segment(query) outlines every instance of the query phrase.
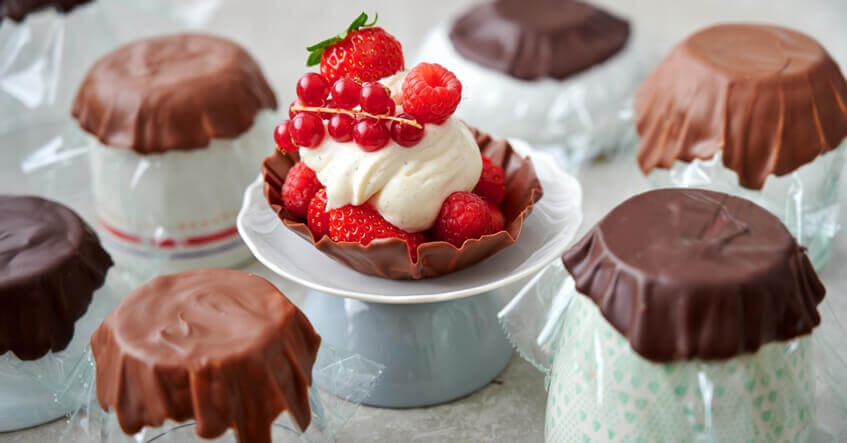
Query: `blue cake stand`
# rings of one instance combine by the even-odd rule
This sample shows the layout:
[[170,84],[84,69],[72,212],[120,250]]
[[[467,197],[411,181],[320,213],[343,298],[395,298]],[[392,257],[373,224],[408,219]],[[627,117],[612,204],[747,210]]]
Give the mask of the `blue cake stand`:
[[[559,169],[550,156],[532,150],[522,142],[512,141],[515,150],[531,157],[545,194],[525,221],[519,241],[484,261],[461,271],[439,277],[414,281],[385,279],[359,273],[333,260],[284,226],[263,197],[261,178],[247,188],[237,223],[240,234],[256,258],[274,272],[309,289],[302,308],[326,343],[384,365],[383,374],[365,403],[374,406],[394,408],[420,407],[448,402],[467,395],[488,384],[506,367],[512,355],[512,347],[497,320],[497,311],[508,302],[526,279],[560,256],[574,237],[581,221],[581,188],[576,180]],[[348,393],[332,392],[343,397]]]

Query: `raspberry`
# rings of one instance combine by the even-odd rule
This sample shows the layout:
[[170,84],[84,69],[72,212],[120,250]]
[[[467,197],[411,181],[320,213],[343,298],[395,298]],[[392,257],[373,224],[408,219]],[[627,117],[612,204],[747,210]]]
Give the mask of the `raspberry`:
[[420,63],[409,71],[402,84],[403,100],[403,111],[414,116],[419,123],[431,123],[440,124],[446,121],[455,111],[461,99],[462,85],[453,73],[438,64],[426,63]]
[[491,202],[497,204],[501,203],[505,195],[506,185],[505,187],[504,172],[502,168],[493,164],[491,160],[482,154],[482,160],[483,164],[480,178],[473,192]]
[[492,227],[491,214],[487,203],[479,196],[472,192],[453,192],[443,203],[438,216],[432,229],[433,237],[437,240],[447,241],[457,247],[461,247],[466,240],[478,238],[491,232]]
[[327,211],[327,198],[325,189],[320,189],[314,196],[309,204],[307,211],[307,225],[317,241],[324,236],[329,234],[329,211]]
[[330,210],[329,215],[329,235],[332,240],[340,242],[357,242],[363,245],[367,245],[373,240],[383,238],[399,238],[407,243],[412,260],[417,261],[417,247],[427,241],[423,233],[409,233],[398,228],[387,221],[374,209],[369,204],[357,206],[347,205],[343,207]]
[[487,203],[491,217],[491,227],[490,232],[495,233],[501,231],[505,229],[505,217],[501,210],[495,203],[488,201]]
[[289,170],[282,187],[281,194],[283,203],[286,209],[294,216],[302,219],[306,218],[309,205],[312,199],[315,195],[323,186],[317,178],[315,173],[302,162],[298,162]]

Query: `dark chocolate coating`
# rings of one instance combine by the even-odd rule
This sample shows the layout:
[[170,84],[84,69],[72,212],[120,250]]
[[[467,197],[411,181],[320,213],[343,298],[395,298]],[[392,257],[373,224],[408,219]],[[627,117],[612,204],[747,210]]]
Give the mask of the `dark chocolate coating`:
[[506,193],[501,206],[505,219],[505,230],[465,242],[460,249],[445,241],[430,241],[419,246],[417,263],[412,261],[406,241],[398,239],[388,239],[364,245],[354,242],[335,242],[327,236],[316,240],[304,221],[293,216],[285,209],[280,192],[289,170],[299,159],[298,153],[288,153],[284,155],[278,151],[265,159],[262,166],[265,182],[264,193],[272,209],[277,213],[283,224],[333,259],[361,273],[392,279],[417,279],[435,277],[457,271],[477,263],[511,245],[518,239],[525,220],[529,215],[534,205],[542,196],[543,190],[530,159],[522,157],[513,151],[511,146],[506,140],[496,139],[471,127],[480,149],[494,164],[503,168],[506,186]]
[[481,4],[473,8],[455,22],[450,32],[450,38],[456,50],[464,57],[481,65],[520,79],[529,80],[545,77],[563,79],[606,60],[620,51],[628,41],[630,30],[628,22],[585,3],[571,0],[499,0]]
[[647,359],[662,362],[684,359],[725,359],[751,352],[770,342],[788,340],[811,332],[820,321],[817,307],[826,292],[804,251],[776,217],[750,201],[720,193],[694,189],[663,189],[651,191],[632,197],[615,208],[562,257],[564,264],[575,280],[577,289],[594,301],[610,324],[628,339],[633,349]]
[[72,111],[80,126],[107,146],[134,150],[142,155],[173,150],[188,150],[206,147],[213,138],[231,139],[237,137],[252,126],[256,115],[261,109],[275,109],[277,105],[275,96],[257,64],[244,49],[232,42],[218,37],[198,34],[182,34],[135,41],[102,57],[89,71],[76,96]]
[[52,7],[61,12],[66,13],[78,6],[87,3],[92,0],[0,0],[0,23],[5,17],[18,22],[23,20],[28,14],[47,7]]
[[841,144],[847,134],[847,82],[835,62],[821,45],[810,37],[790,29],[766,25],[738,24],[720,24],[701,30],[677,45],[640,87],[635,98],[637,128],[642,140],[637,159],[645,174],[657,167],[670,168],[677,160],[689,162],[695,159],[708,159],[721,150],[723,164],[737,173],[740,186],[752,189],[761,189],[769,175],[788,174]]
[[95,233],[79,216],[63,205],[36,197],[0,196],[0,356],[10,350],[21,360],[36,360],[50,351],[58,352],[68,345],[74,334],[74,324],[87,310],[95,290],[103,285],[107,271],[113,264],[108,254],[103,250]]
[[218,269],[201,269],[156,278],[132,292],[92,335],[91,346],[96,362],[97,399],[104,409],[114,409],[122,429],[129,434],[137,433],[145,426],[160,426],[167,418],[179,421],[194,419],[198,436],[215,439],[229,428],[234,428],[239,441],[245,443],[271,443],[271,424],[286,409],[302,429],[306,429],[311,419],[308,389],[312,382],[312,370],[321,340],[303,313],[269,282],[261,277],[241,271]]

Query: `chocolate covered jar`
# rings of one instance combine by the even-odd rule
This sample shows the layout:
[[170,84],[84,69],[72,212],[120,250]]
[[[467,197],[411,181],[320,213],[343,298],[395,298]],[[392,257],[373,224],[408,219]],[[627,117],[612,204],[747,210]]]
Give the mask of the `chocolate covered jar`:
[[36,197],[0,195],[0,432],[25,428],[50,421],[74,410],[82,403],[85,389],[78,370],[84,366],[86,344],[91,333],[113,305],[106,289],[101,290],[113,261],[103,249],[94,231],[73,211],[59,203]]
[[693,189],[661,189],[637,195],[617,206],[562,257],[571,287],[552,366],[545,432],[548,441],[655,441],[681,442],[708,441],[735,442],[808,441],[815,416],[811,336],[820,319],[817,307],[826,293],[802,247],[775,216],[748,200],[716,192]]
[[776,26],[745,24],[720,24],[698,31],[677,45],[640,87],[635,98],[637,129],[641,139],[637,163],[656,186],[691,186],[726,192],[753,200],[778,216],[802,245],[807,247],[813,263],[820,268],[828,259],[831,241],[837,230],[837,202],[840,178],[844,163],[843,142],[847,132],[847,84],[837,64],[817,41],[797,31]]
[[211,266],[222,267],[235,265],[249,258],[250,254],[239,238],[235,224],[244,188],[257,176],[262,158],[274,151],[267,141],[273,127],[269,112],[276,108],[276,100],[258,65],[242,47],[222,38],[198,34],[183,34],[136,41],[118,49],[99,60],[89,71],[77,94],[72,113],[82,129],[90,134],[93,189],[98,222],[117,260],[149,263],[163,260],[171,270]]

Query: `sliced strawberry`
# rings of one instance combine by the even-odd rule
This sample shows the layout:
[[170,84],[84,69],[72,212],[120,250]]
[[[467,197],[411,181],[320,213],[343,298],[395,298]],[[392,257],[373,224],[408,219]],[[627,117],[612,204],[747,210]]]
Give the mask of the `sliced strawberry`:
[[324,236],[329,234],[329,212],[327,209],[327,198],[325,189],[320,189],[312,199],[308,207],[307,214],[307,225],[317,241]]
[[286,209],[294,216],[302,219],[306,218],[309,205],[312,199],[315,195],[323,186],[319,181],[315,173],[302,162],[298,162],[289,170],[282,187],[281,194],[283,203]]
[[487,203],[478,195],[468,192],[453,192],[443,203],[438,216],[432,229],[433,237],[437,240],[447,241],[458,247],[462,246],[466,240],[479,238],[492,232],[491,213]]
[[373,239],[388,238],[397,238],[406,241],[413,261],[417,261],[417,247],[427,241],[423,233],[409,233],[398,228],[387,221],[374,209],[369,204],[357,206],[348,205],[329,211],[329,235],[332,240],[342,242],[357,242],[363,245],[368,245]]

